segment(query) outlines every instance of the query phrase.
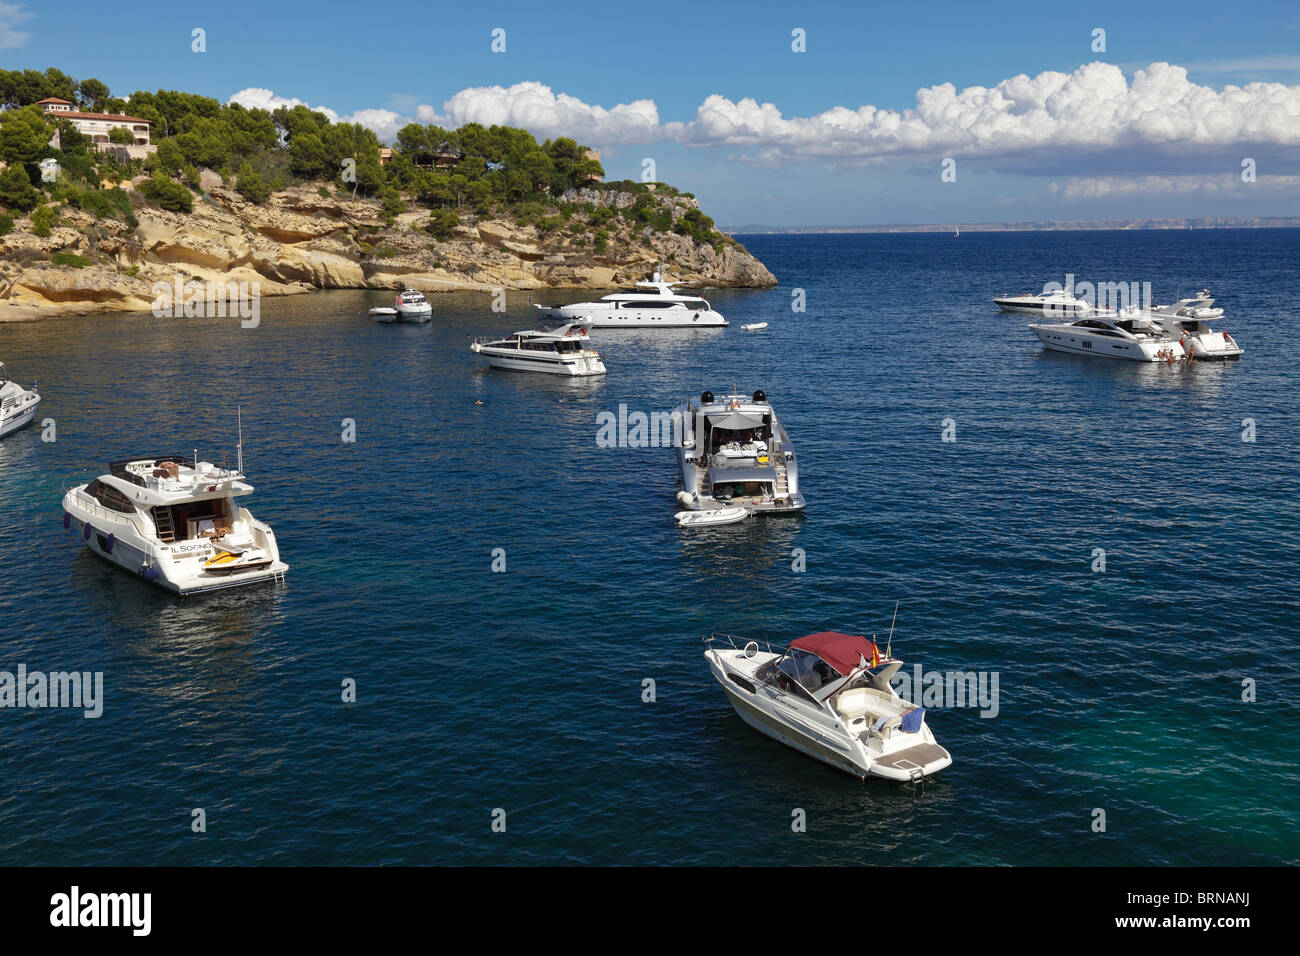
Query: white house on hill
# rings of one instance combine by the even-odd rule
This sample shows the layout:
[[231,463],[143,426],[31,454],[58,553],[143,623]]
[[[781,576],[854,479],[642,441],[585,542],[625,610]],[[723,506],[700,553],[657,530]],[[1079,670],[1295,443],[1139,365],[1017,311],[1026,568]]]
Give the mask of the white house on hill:
[[[126,150],[132,158],[139,158],[156,151],[156,147],[150,144],[150,121],[123,113],[111,114],[78,111],[72,102],[60,98],[50,97],[37,102],[49,119],[61,119],[69,121],[80,133],[90,139],[98,149],[108,147],[110,143],[110,131],[116,128],[127,129],[132,135],[133,143],[118,147]],[[57,132],[50,145],[59,146]]]

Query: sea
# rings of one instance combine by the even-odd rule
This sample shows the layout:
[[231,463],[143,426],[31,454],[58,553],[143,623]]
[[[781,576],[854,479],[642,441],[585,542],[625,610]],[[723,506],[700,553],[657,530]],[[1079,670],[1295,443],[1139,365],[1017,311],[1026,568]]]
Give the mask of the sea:
[[[0,361],[43,396],[37,423],[0,441],[0,670],[102,672],[102,711],[0,706],[0,853],[9,865],[1263,865],[1300,863],[1300,786],[1294,730],[1300,718],[1300,405],[1297,394],[1300,229],[942,234],[737,236],[780,280],[773,290],[709,290],[726,330],[593,332],[609,374],[585,381],[493,370],[468,348],[474,337],[532,327],[537,303],[570,301],[573,292],[510,292],[500,313],[488,292],[436,295],[429,325],[378,325],[365,314],[391,293],[338,290],[261,300],[259,321],[99,314],[0,325]],[[945,699],[925,719],[954,762],[920,788],[853,779],[760,735],[735,716],[702,656],[710,634],[781,644],[823,629],[874,636],[913,672],[982,676],[997,707]],[[127,456],[175,452],[233,465],[240,437],[253,514],[274,526],[289,571],[285,582],[184,600],[96,559],[62,523],[61,494]],[[603,446],[601,416],[667,411],[704,390],[766,391],[797,448],[806,512],[708,529],[678,529],[673,449]],[[1237,362],[1145,365],[1044,351],[1022,317],[999,313],[991,296],[1036,291],[1069,275],[1077,282],[1150,282],[1158,302],[1210,288],[1245,355]]]

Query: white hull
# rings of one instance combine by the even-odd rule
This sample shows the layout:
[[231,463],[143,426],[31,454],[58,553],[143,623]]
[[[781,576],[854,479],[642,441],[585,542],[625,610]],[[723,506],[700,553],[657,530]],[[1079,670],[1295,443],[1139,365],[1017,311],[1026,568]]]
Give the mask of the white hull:
[[711,310],[690,310],[682,308],[652,309],[641,310],[627,309],[585,308],[561,305],[547,310],[569,321],[578,322],[593,328],[720,328],[730,324],[720,314]]
[[506,354],[512,350],[498,352],[484,348],[476,348],[477,352],[487,359],[492,367],[513,371],[542,373],[566,376],[593,376],[606,374],[607,370],[598,358],[579,356],[568,358],[521,357],[515,354]]
[[0,418],[0,438],[24,427],[32,421],[40,401],[38,397],[36,400],[28,403],[20,409],[12,410],[6,410]]
[[861,730],[826,710],[780,692],[755,677],[755,670],[778,655],[761,652],[750,659],[741,651],[712,648],[704,653],[710,668],[737,714],[750,726],[769,737],[858,779],[874,776],[897,782],[907,782],[931,775],[951,765],[952,757],[939,745],[926,723],[915,733],[892,733],[886,738],[867,733],[865,742]]
[[1188,337],[1185,341],[1189,356],[1197,361],[1230,360],[1239,359],[1245,351],[1222,332],[1210,332]]
[[1150,363],[1185,357],[1185,352],[1177,341],[1147,342],[1086,334],[1069,326],[1030,324],[1030,328],[1049,350],[1106,358]]
[[129,514],[116,512],[90,502],[77,488],[68,492],[63,499],[66,526],[77,534],[89,551],[132,574],[178,595],[187,596],[240,586],[283,580],[289,566],[279,560],[278,546],[271,528],[253,519],[246,510],[240,508],[240,517],[249,529],[249,544],[271,561],[251,568],[209,570],[205,564],[220,552],[202,538],[165,543],[157,539],[142,513]]
[[1040,317],[1063,318],[1072,318],[1081,317],[1092,312],[1092,307],[1083,303],[1071,304],[1056,303],[1052,304],[1018,301],[1011,299],[993,299],[994,303],[1005,313],[1031,315]]

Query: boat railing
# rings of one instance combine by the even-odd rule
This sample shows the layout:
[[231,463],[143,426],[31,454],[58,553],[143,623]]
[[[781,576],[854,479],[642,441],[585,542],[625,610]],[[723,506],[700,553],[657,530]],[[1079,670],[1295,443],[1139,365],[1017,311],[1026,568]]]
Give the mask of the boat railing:
[[144,530],[138,514],[129,514],[108,509],[93,499],[88,497],[78,501],[78,505],[97,517],[107,519],[119,523],[128,523],[144,538],[150,537]]
[[751,643],[766,649],[768,653],[778,653],[766,639],[761,642],[751,638],[744,638],[728,633],[715,632],[701,638],[703,642],[710,645],[724,642],[734,650],[743,650]]

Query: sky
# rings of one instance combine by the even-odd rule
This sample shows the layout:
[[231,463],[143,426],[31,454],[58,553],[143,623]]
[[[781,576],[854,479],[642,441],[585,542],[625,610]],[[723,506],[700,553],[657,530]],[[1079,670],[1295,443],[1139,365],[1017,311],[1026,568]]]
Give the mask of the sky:
[[472,121],[523,126],[542,139],[566,134],[600,150],[608,179],[652,177],[695,194],[721,227],[1003,222],[1147,217],[1300,215],[1300,4],[1293,2],[1001,2],[997,3],[753,2],[556,3],[284,2],[229,0],[210,6],[148,1],[113,6],[63,0],[58,5],[0,0],[0,68],[58,68],[77,78],[99,77],[120,97],[138,89],[180,89],[257,107],[299,102],[372,127],[385,139],[410,120],[452,126]]

